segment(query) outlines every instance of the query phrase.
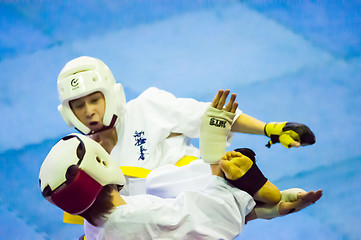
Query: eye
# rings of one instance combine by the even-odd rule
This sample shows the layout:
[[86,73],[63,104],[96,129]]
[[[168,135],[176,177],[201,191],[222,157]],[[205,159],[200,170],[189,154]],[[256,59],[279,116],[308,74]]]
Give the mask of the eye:
[[108,165],[107,162],[104,161],[102,162],[104,166],[107,166]]
[[99,156],[96,156],[96,159],[98,163],[101,163],[101,160]]
[[82,109],[85,105],[85,103],[81,102],[83,103],[78,103],[80,102],[76,103],[72,103],[70,104],[72,108],[78,109]]
[[96,104],[98,102],[99,98],[93,98],[92,100],[91,98],[91,103],[94,104]]
[[82,108],[86,105],[83,103],[78,104],[76,107],[78,108]]

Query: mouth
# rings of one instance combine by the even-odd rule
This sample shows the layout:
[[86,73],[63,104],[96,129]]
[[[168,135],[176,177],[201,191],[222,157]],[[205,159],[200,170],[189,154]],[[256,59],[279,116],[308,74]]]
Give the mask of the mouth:
[[98,122],[96,121],[93,121],[89,122],[90,127],[91,126],[94,126],[98,124]]

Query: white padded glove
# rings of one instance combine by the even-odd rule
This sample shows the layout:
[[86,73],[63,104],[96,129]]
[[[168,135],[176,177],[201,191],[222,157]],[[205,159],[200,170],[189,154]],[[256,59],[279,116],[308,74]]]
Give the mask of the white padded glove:
[[221,158],[225,153],[225,149],[228,135],[230,131],[233,121],[234,116],[235,118],[235,113],[228,112],[223,110],[221,110],[208,106],[201,120],[200,139],[200,150],[201,158],[207,163],[212,164],[216,164]]

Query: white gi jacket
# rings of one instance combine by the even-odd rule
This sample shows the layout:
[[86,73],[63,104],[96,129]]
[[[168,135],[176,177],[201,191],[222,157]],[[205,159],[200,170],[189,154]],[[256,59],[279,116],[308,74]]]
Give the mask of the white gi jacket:
[[[152,87],[145,91],[137,98],[127,103],[125,112],[116,127],[117,128],[118,140],[111,153],[111,157],[121,166],[130,166],[152,170],[168,164],[175,165],[183,156],[194,156],[199,158],[199,150],[190,144],[190,138],[198,138],[200,134],[201,117],[210,103],[200,102],[190,98],[177,98],[168,92]],[[142,194],[146,193],[145,186],[145,179],[133,178],[127,178],[127,184],[120,194],[129,195]],[[242,112],[237,110],[235,120]],[[169,136],[172,133],[179,134],[170,138]],[[230,134],[229,141],[231,141],[232,134]],[[207,170],[210,167],[206,166]]]
[[146,240],[155,239],[173,239],[178,240],[185,239],[194,240],[198,239],[217,240],[221,239],[230,240],[235,238],[242,230],[245,223],[245,216],[252,210],[255,205],[253,198],[245,192],[230,186],[223,178],[212,176],[207,187],[202,192],[190,191],[184,192],[175,199],[164,199],[149,195],[142,195],[123,197],[127,204],[117,207],[108,217],[104,224],[98,227],[92,225],[85,221],[85,233],[88,240],[102,239],[142,239]]

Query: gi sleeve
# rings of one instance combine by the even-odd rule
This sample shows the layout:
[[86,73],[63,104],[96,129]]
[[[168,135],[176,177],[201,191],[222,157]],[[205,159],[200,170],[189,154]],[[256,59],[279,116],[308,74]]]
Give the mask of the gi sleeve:
[[[142,100],[142,104],[145,104],[147,111],[152,113],[152,116],[158,118],[161,123],[166,127],[170,129],[171,132],[176,133],[181,133],[189,137],[194,138],[198,138],[200,133],[200,120],[210,102],[199,102],[194,99],[190,98],[177,98],[172,94],[163,90],[158,89],[154,87],[151,87],[141,94],[140,99]],[[238,109],[236,113],[235,120],[243,112]]]

